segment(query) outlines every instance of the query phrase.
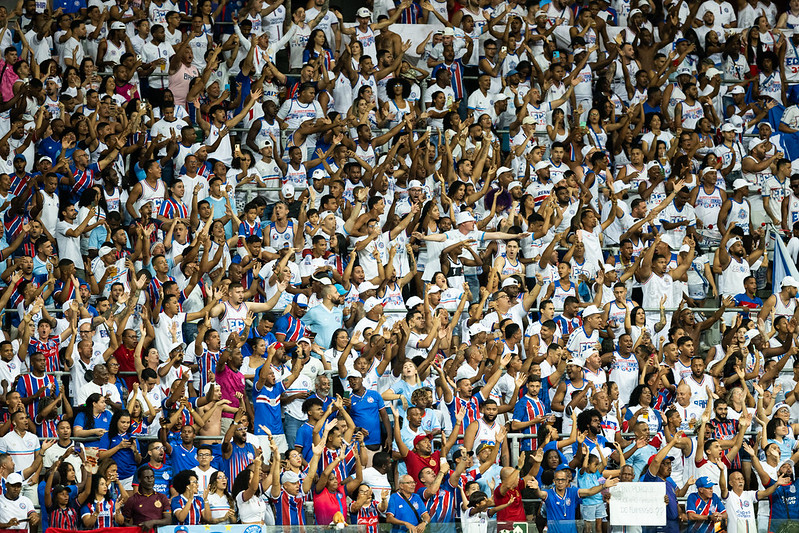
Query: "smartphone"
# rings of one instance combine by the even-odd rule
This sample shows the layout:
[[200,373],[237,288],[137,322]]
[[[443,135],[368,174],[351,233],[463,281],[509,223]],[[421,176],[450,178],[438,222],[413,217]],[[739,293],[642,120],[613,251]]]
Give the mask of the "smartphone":
[[235,147],[235,151],[238,152],[240,151],[240,144],[236,144]]
[[558,51],[554,51],[553,54],[553,60],[559,60],[560,58],[560,52]]
[[587,127],[587,123],[585,121],[581,121],[580,123],[580,127],[582,128],[586,128]]
[[506,46],[502,46],[501,48],[501,52],[505,53],[507,52],[507,48]]
[[75,454],[79,454],[80,452],[80,444],[76,442],[74,446],[74,452]]

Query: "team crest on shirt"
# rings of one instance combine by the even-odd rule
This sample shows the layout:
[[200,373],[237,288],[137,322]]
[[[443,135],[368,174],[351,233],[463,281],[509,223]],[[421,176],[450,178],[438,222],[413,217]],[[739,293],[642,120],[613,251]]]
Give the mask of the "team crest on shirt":
[[254,454],[252,452],[248,452],[247,455],[248,459],[252,461],[253,459],[254,461]]
[[21,502],[19,504],[20,509],[25,509],[25,503]]
[[244,531],[244,533],[261,533],[262,529],[262,525],[252,525],[247,527]]
[[749,507],[750,504],[749,501],[743,501],[742,504],[743,507]]
[[789,491],[792,493],[794,493],[796,492],[796,488],[795,485],[792,484],[790,487]]
[[567,505],[567,506],[571,505],[571,501],[570,498],[567,498],[565,501],[565,505]]
[[367,399],[367,403],[374,403],[374,399],[370,397],[368,398]]

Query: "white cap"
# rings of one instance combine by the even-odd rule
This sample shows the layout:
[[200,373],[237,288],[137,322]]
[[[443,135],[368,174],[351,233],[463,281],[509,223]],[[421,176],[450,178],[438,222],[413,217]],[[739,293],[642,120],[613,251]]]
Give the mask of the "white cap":
[[689,75],[692,73],[690,68],[688,67],[681,67],[677,69],[677,75],[687,74]]
[[13,485],[18,484],[22,484],[24,481],[22,475],[17,472],[13,472],[7,476],[6,480],[6,484],[10,484]]
[[498,177],[504,173],[513,172],[511,168],[505,166],[501,166],[497,171],[496,176]]
[[370,297],[364,302],[363,306],[364,312],[368,312],[367,313],[378,306],[380,306],[383,304],[382,300],[374,297]]
[[437,285],[430,285],[427,291],[428,294],[433,294],[441,292],[441,290],[439,286]]
[[739,237],[734,237],[730,239],[729,239],[726,244],[726,250],[729,251],[734,244],[738,243],[742,243],[742,239]]
[[413,308],[422,303],[423,303],[423,301],[420,297],[416,296],[411,296],[406,302],[406,306],[409,310]]
[[111,24],[110,30],[125,30],[126,28],[126,24],[120,21],[116,21]]
[[782,279],[780,286],[782,288],[789,287],[793,287],[799,289],[799,282],[791,276],[787,276]]
[[102,257],[108,254],[115,252],[115,248],[108,246],[101,246],[99,250],[98,255],[100,257]]
[[743,132],[744,122],[742,117],[738,115],[734,115],[730,117],[729,122],[735,126],[736,127],[736,131],[737,133],[741,133]]
[[320,221],[324,221],[328,216],[335,216],[335,213],[332,211],[327,210],[329,211],[325,211],[320,214]]
[[584,367],[584,364],[582,360],[577,358],[572,358],[567,361],[567,365],[577,366],[580,367]]
[[311,342],[309,338],[304,336],[297,341],[297,345],[298,344],[302,342],[308,343],[310,346]]
[[736,126],[731,123],[727,122],[722,125],[721,130],[723,132],[736,132],[737,129]]
[[442,34],[444,36],[455,36],[455,34],[454,29],[450,27],[447,27],[443,29]]
[[322,169],[317,169],[313,171],[312,176],[313,179],[324,179],[326,176],[326,172]]
[[480,322],[476,322],[478,323],[472,324],[469,328],[469,334],[473,337],[482,332],[489,333],[489,329],[484,325]]
[[513,277],[507,277],[502,283],[501,287],[503,288],[511,286],[519,286],[519,283],[517,279]]
[[267,139],[265,140],[263,140],[259,145],[259,151],[264,149],[268,147],[272,147],[272,143],[271,140]]
[[721,71],[713,67],[710,67],[705,73],[708,78],[712,78],[716,76],[717,75],[721,75],[722,73]]
[[582,313],[582,316],[584,319],[591,316],[602,313],[602,311],[594,305],[590,305],[584,309]]
[[509,99],[508,95],[504,93],[497,93],[499,94],[495,95],[493,101],[494,103],[502,101]]
[[456,216],[456,226],[465,223],[470,222],[475,220],[473,216],[470,212],[466,211],[461,211]]
[[603,269],[605,273],[609,273],[610,272],[615,271],[615,267],[616,266],[605,263],[603,265]]
[[728,93],[733,95],[736,94],[745,94],[745,91],[743,87],[738,85],[739,86],[735,86],[728,91]]
[[411,180],[408,184],[408,189],[418,188],[422,188],[422,183],[418,180]]
[[358,285],[357,289],[359,293],[363,293],[369,290],[376,290],[378,287],[369,281],[365,281]]
[[371,18],[372,13],[369,9],[365,7],[360,7],[356,12],[356,17],[363,18]]
[[534,125],[537,123],[536,122],[535,118],[528,116],[527,116],[523,119],[522,124],[523,125]]
[[283,472],[281,476],[281,483],[296,483],[300,481],[299,475],[297,473],[290,470],[286,470],[288,471]]
[[632,18],[635,14],[642,14],[642,12],[640,9],[636,8],[634,9],[632,9],[628,15],[628,18]]
[[544,10],[538,10],[535,14],[535,18],[537,18],[540,16],[548,17],[548,15],[546,11]]
[[579,47],[573,51],[573,55],[576,56],[581,53],[585,53],[586,51],[586,49],[582,47]]
[[519,181],[512,181],[508,186],[508,191],[510,191],[517,187],[521,189],[522,185]]
[[747,330],[745,334],[745,337],[744,346],[749,346],[754,338],[758,335],[759,335],[759,331],[757,329],[753,329],[751,330]]
[[282,193],[284,198],[293,198],[295,191],[294,187],[291,183],[287,183],[282,186]]
[[354,369],[349,371],[348,372],[347,378],[363,378],[364,376],[360,372],[360,371]]
[[542,160],[535,164],[534,169],[536,171],[537,171],[550,168],[552,165],[549,160]]
[[742,178],[739,178],[733,181],[733,190],[741,189],[744,188],[748,188],[750,184],[748,181]]

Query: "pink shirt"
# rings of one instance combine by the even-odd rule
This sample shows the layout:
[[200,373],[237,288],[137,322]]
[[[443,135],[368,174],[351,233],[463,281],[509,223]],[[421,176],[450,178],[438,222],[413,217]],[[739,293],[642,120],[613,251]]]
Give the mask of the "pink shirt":
[[339,484],[337,492],[333,493],[326,487],[319,493],[314,494],[314,512],[317,525],[330,525],[333,521],[334,515],[338,512],[342,512],[345,520],[349,523],[350,518],[347,506],[347,498],[344,486]]
[[20,78],[13,69],[13,65],[5,62],[4,60],[0,59],[0,94],[5,102],[14,97],[13,86],[16,81]]
[[173,93],[175,105],[185,106],[190,84],[193,79],[199,76],[199,71],[196,66],[192,65],[188,66],[181,64],[177,71],[169,76],[169,88]]
[[[231,370],[226,364],[220,372],[216,373],[216,383],[221,387],[221,398],[226,399],[230,401],[230,407],[234,408],[238,408],[240,404],[239,400],[235,395],[236,392],[241,392],[243,395],[245,391],[245,382],[244,375],[240,372]],[[233,413],[222,412],[222,418],[235,418]]]

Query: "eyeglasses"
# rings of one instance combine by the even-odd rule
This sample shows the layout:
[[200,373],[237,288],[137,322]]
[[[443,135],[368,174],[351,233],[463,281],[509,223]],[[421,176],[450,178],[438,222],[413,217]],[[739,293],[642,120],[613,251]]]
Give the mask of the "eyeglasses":
[[208,453],[201,453],[196,456],[198,457],[212,457],[212,454]]
[[556,478],[555,477],[554,482],[566,482],[569,480],[565,478]]

